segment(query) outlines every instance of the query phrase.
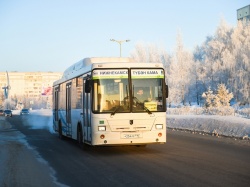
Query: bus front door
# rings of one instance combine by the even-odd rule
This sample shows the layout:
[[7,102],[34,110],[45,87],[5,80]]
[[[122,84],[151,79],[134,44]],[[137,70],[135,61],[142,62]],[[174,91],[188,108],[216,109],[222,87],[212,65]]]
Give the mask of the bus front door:
[[89,143],[87,144],[91,144],[91,112],[90,93],[86,93],[84,89],[83,96],[83,120],[84,124],[83,131],[84,142]]
[[68,137],[72,137],[72,133],[71,118],[71,83],[67,83],[69,84],[66,84],[66,134]]

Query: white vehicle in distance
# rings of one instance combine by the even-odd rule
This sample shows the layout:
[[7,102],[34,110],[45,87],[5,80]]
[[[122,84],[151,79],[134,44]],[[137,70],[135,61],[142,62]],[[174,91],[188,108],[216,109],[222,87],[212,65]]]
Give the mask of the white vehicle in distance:
[[8,109],[4,110],[4,114],[7,118],[7,116],[12,117],[12,111]]

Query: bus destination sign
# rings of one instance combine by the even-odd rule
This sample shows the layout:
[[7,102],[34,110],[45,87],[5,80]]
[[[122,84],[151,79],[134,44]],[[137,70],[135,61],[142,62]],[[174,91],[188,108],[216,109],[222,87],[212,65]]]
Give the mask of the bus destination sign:
[[164,73],[163,69],[132,69],[131,72],[131,77],[134,78],[164,78]]
[[107,79],[122,78],[128,78],[128,70],[126,69],[111,69],[107,70],[93,70],[93,79]]

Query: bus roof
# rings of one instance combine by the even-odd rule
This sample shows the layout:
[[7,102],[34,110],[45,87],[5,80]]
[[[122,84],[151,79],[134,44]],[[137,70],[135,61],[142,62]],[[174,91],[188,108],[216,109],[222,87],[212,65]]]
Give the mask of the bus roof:
[[160,63],[137,63],[130,58],[112,57],[94,57],[90,58],[86,58],[79,61],[72,65],[64,71],[62,78],[58,80],[53,83],[54,86],[61,83],[73,78],[74,78],[89,72],[93,69],[96,68],[126,68],[130,67],[139,68],[156,67],[160,68],[159,67],[163,68],[163,65]]

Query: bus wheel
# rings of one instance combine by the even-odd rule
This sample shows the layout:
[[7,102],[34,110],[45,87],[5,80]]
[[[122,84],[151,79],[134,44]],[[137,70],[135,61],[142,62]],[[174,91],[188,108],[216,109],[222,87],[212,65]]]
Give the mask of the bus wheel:
[[83,148],[83,137],[82,130],[80,125],[79,123],[77,130],[77,141],[80,148]]
[[58,133],[59,138],[62,140],[64,139],[64,137],[62,133],[62,127],[61,122],[59,122]]

